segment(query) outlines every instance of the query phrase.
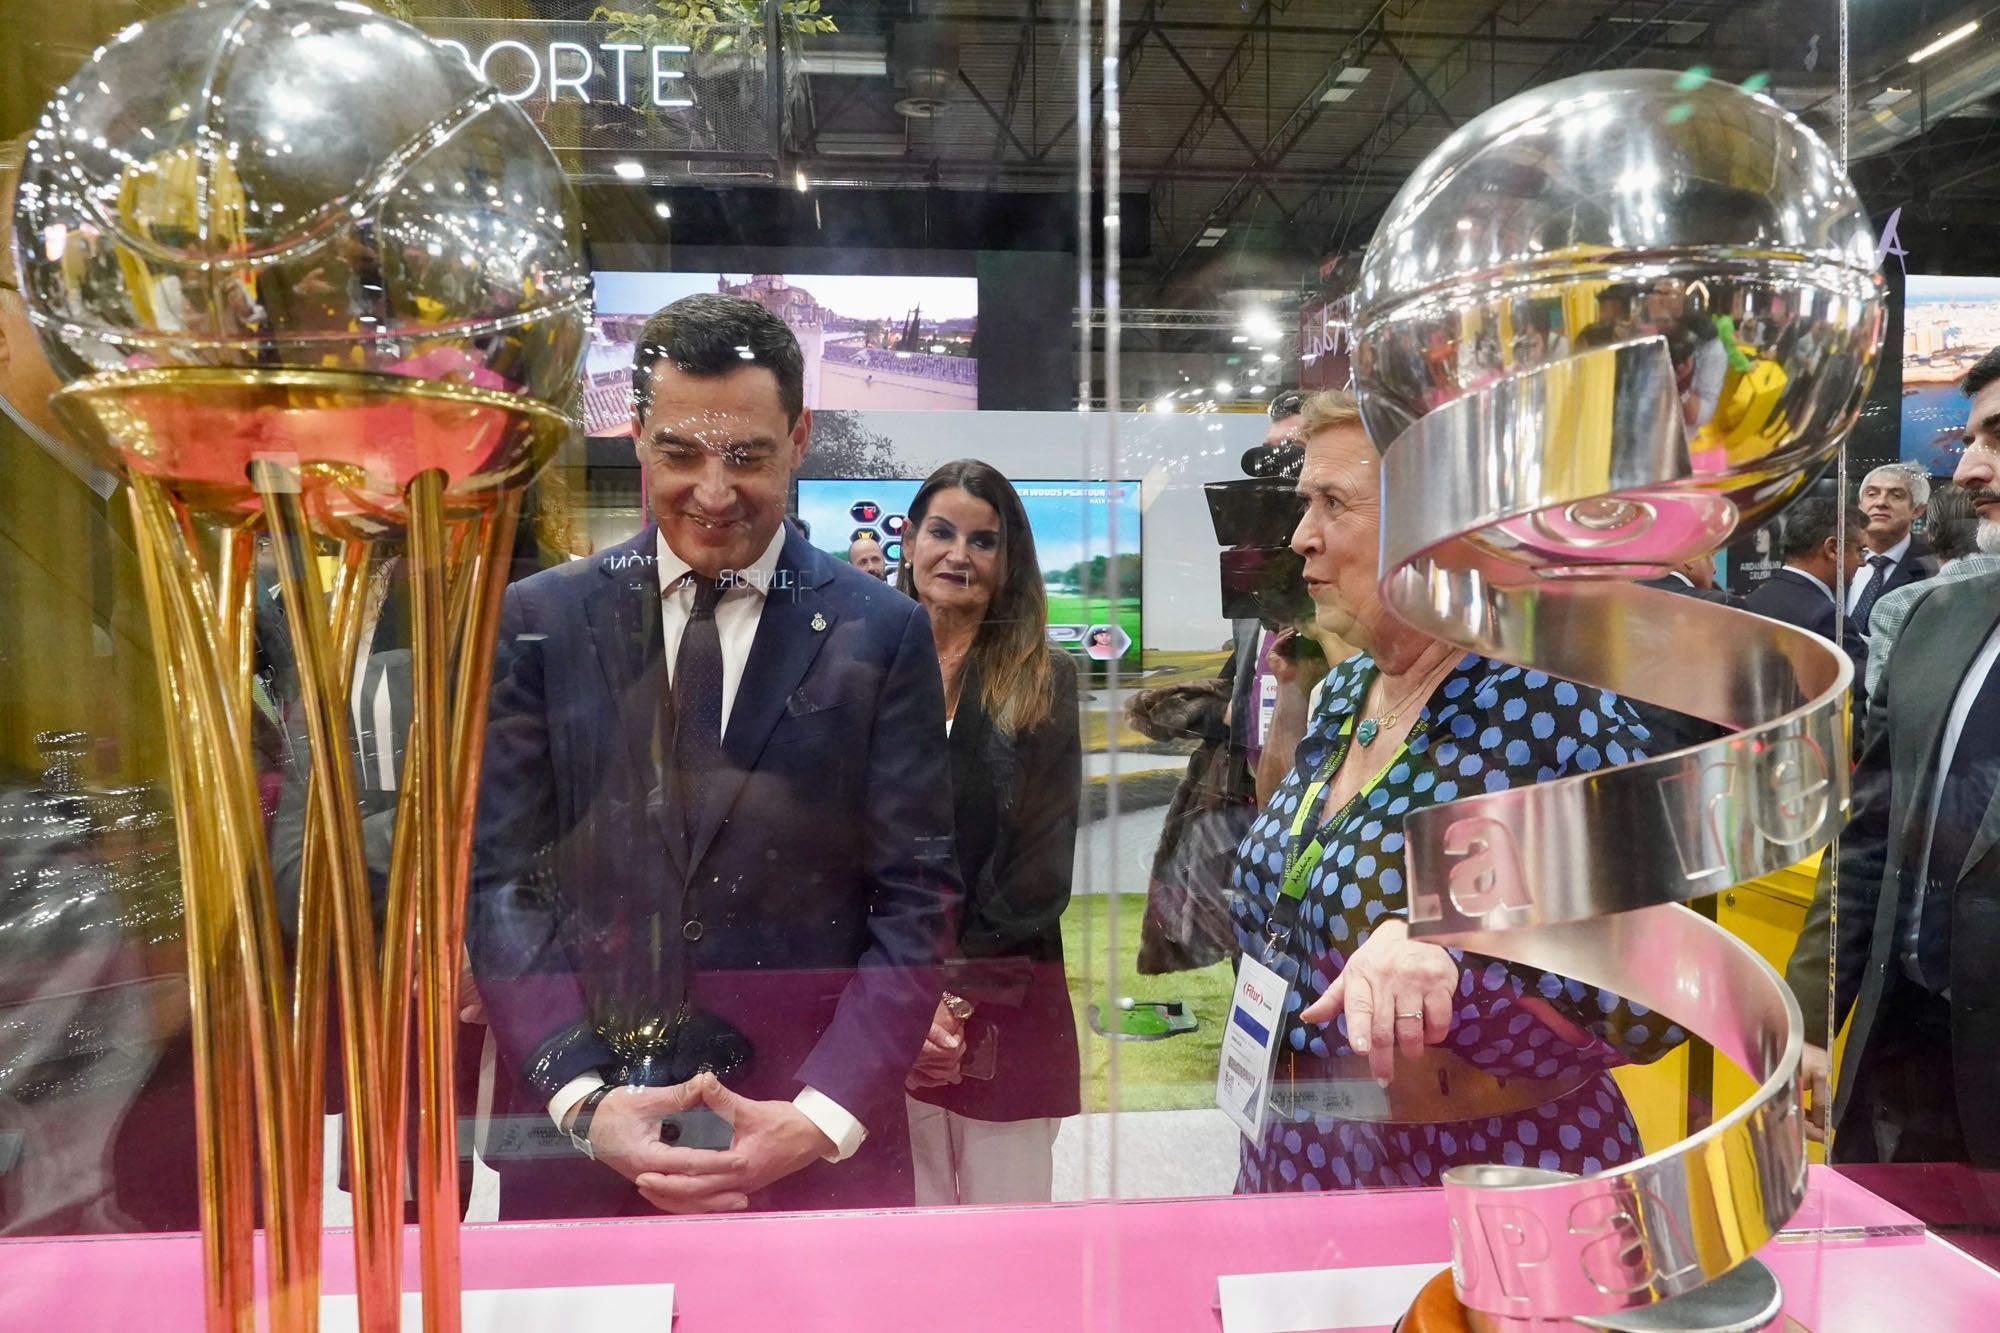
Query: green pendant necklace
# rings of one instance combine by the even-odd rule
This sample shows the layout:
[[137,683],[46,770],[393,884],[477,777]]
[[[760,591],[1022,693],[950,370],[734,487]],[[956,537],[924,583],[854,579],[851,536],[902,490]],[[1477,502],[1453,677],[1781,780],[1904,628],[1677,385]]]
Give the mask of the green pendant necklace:
[[[1355,728],[1354,738],[1364,748],[1370,746],[1383,730],[1393,726],[1400,714],[1415,700],[1427,697],[1431,687],[1435,684],[1434,672],[1427,672],[1414,690],[1399,701],[1394,709],[1378,720],[1373,717],[1363,717]],[[1446,667],[1455,666],[1457,659],[1452,659]]]

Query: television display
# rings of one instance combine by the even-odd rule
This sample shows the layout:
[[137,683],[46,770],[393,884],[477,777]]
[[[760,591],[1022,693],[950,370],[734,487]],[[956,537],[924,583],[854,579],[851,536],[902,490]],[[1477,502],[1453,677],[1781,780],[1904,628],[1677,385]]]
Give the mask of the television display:
[[972,352],[978,317],[978,280],[973,277],[704,273],[595,272],[595,312],[584,413],[587,432],[594,436],[629,436],[632,428],[631,365],[639,332],[650,315],[677,299],[703,291],[747,296],[779,314],[799,339],[805,362],[805,403],[808,408],[930,410],[978,407],[978,364]]
[[2000,345],[2000,278],[1909,274],[1906,280],[1899,454],[1904,461],[1920,464],[1932,475],[1948,475],[1956,468],[1956,448],[1966,427],[1968,402],[1958,390],[1958,381],[1987,352]]
[[[1115,658],[1136,669],[1141,655],[1141,509],[1139,484],[1065,480],[1014,480],[1032,532],[1047,594],[1050,640],[1081,658],[1102,662]],[[908,506],[922,483],[914,479],[799,479],[797,515],[808,524],[814,545],[843,561],[854,539],[865,534],[882,542],[893,581],[902,559]],[[1115,569],[1118,594],[1115,606],[1105,596]],[[1116,549],[1112,544],[1112,515],[1116,513]]]

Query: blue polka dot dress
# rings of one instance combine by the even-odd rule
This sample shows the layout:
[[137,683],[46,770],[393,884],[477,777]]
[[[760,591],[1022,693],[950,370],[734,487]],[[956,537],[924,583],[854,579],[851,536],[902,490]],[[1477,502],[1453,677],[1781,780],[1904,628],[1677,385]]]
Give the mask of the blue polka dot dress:
[[[1456,1122],[1414,1125],[1340,1121],[1313,1114],[1293,1121],[1273,1111],[1260,1142],[1241,1145],[1239,1194],[1436,1185],[1451,1165],[1504,1163],[1577,1173],[1593,1173],[1641,1155],[1636,1128],[1608,1069],[1620,1064],[1655,1060],[1685,1039],[1681,1030],[1616,995],[1535,969],[1453,951],[1461,966],[1456,1012],[1445,1045],[1464,1060],[1494,1073],[1583,1082],[1568,1094],[1525,1112]],[[1313,1057],[1351,1056],[1343,1018],[1328,1026],[1302,1024],[1298,1013],[1320,995],[1383,917],[1406,914],[1402,821],[1407,812],[1464,797],[1613,766],[1643,757],[1647,733],[1619,696],[1470,655],[1433,691],[1421,716],[1426,725],[1372,791],[1340,813],[1308,883],[1288,946],[1274,966],[1290,985],[1280,1049],[1294,1052],[1296,1077],[1313,1078]],[[1279,901],[1287,832],[1308,784],[1341,740],[1341,728],[1359,707],[1376,668],[1364,654],[1333,667],[1288,776],[1241,843],[1232,875],[1231,909],[1239,947],[1261,955],[1269,916]],[[1536,994],[1593,1038],[1582,1048],[1559,1035],[1518,1002]],[[1372,763],[1386,763],[1394,752],[1385,745]]]

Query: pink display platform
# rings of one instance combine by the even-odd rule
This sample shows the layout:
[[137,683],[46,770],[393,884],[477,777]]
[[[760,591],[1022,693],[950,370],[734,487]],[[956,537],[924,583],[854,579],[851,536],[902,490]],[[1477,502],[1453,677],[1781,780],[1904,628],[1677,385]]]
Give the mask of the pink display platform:
[[[1217,1333],[1216,1280],[1219,1275],[1446,1262],[1445,1207],[1437,1190],[1365,1194],[1082,1203],[1038,1207],[477,1226],[464,1233],[465,1286],[483,1288],[676,1283],[676,1333],[795,1331],[799,1333],[1000,1333],[1116,1330],[1134,1333]],[[1788,1314],[1810,1333],[1952,1333],[1995,1328],[2000,1319],[2000,1275],[1915,1225],[1914,1218],[1834,1173],[1814,1167],[1809,1198],[1788,1232],[1763,1252],[1786,1286]],[[0,1241],[0,1329],[197,1333],[199,1244],[192,1235]],[[352,1291],[346,1237],[329,1237],[327,1291]],[[617,1333],[668,1333],[665,1319]],[[1327,1328],[1355,1328],[1334,1317]]]

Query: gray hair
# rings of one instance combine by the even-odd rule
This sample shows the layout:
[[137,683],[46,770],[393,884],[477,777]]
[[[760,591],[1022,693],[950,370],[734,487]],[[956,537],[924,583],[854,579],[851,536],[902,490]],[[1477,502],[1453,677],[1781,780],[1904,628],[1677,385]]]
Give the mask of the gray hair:
[[1873,469],[1863,477],[1861,485],[1865,485],[1878,476],[1891,475],[1908,486],[1914,509],[1922,509],[1928,504],[1932,487],[1930,477],[1922,469],[1903,464],[1884,464]]

